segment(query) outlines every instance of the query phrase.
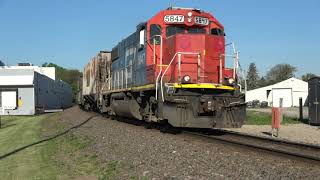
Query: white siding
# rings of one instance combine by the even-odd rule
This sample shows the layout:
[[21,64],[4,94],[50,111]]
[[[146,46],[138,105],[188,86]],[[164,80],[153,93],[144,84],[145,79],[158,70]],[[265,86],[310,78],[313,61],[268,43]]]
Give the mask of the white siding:
[[[247,90],[246,97],[246,102],[252,101],[255,100],[263,101],[267,101],[269,106],[272,106],[273,102],[273,97],[275,97],[279,98],[283,95],[283,98],[287,99],[288,102],[283,102],[285,103],[283,107],[299,106],[299,98],[302,97],[303,103],[305,105],[308,94],[308,83],[304,81],[295,78],[291,78],[284,81],[268,86],[248,91]],[[285,93],[281,95],[282,92],[279,91],[273,92],[273,89],[291,89],[291,93],[292,98],[290,99],[289,100]],[[267,96],[267,91],[270,91],[269,95]],[[278,93],[276,94],[273,93]]]
[[290,88],[282,88],[280,89],[272,89],[272,106],[275,107],[280,107],[280,99],[282,99],[282,106],[285,107],[291,107],[292,105],[292,89]]

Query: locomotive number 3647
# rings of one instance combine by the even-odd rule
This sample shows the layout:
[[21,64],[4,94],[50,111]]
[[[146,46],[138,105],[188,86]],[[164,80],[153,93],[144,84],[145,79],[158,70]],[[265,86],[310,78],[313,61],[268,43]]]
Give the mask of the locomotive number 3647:
[[164,22],[167,23],[183,23],[184,21],[184,16],[182,15],[166,15],[164,18]]

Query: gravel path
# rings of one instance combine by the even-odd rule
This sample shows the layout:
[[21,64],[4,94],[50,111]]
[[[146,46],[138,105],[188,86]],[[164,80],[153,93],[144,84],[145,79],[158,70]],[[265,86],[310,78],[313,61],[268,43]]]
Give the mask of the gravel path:
[[[320,145],[320,127],[316,126],[312,126],[305,124],[289,124],[287,125],[282,125],[280,126],[279,135],[280,136],[276,138],[282,139],[299,142],[306,143],[315,144]],[[246,133],[261,136],[270,137],[271,135],[271,125],[245,125],[241,128],[237,129],[227,129],[229,130]]]
[[[141,179],[147,178],[148,179],[318,179],[320,175],[320,164],[312,164],[273,156],[266,153],[258,152],[248,149],[216,143],[209,143],[201,139],[190,136],[181,135],[164,134],[154,129],[144,129],[143,127],[111,120],[100,116],[94,118],[88,123],[74,132],[75,135],[93,137],[95,142],[90,151],[96,153],[102,166],[109,167],[111,164],[114,169],[115,173],[114,179],[128,179],[132,178]],[[75,107],[65,111],[61,119],[71,125],[82,121],[95,113],[84,112]]]

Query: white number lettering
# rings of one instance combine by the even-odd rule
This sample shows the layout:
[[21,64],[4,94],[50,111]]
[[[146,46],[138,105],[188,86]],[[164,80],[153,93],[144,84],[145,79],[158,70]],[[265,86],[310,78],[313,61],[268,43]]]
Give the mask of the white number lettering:
[[183,23],[184,21],[184,16],[182,15],[166,15],[164,18],[164,22],[167,23]]
[[208,18],[205,18],[196,16],[195,19],[195,23],[197,24],[204,25],[208,25],[209,23],[208,22]]

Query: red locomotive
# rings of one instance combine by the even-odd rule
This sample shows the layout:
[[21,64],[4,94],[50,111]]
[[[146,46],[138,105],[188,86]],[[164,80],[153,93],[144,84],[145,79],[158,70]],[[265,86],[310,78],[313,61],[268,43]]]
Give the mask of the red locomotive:
[[[138,25],[135,32],[120,42],[109,52],[102,52],[90,63],[85,67],[83,78],[83,98],[82,105],[88,109],[95,109],[111,115],[127,117],[150,122],[167,123],[175,127],[210,128],[242,127],[246,114],[244,96],[239,89],[236,66],[231,69],[225,68],[225,60],[227,56],[225,52],[225,38],[224,27],[209,13],[193,8],[177,8],[171,7],[160,12],[147,21]],[[236,65],[237,53],[231,55]]]

